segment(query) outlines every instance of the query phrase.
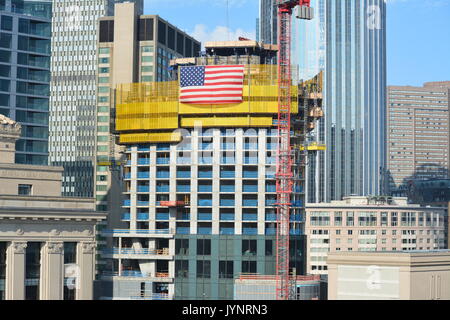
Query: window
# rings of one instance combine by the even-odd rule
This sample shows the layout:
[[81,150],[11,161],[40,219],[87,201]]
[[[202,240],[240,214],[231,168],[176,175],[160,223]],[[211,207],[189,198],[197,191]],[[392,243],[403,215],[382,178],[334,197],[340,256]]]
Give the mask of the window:
[[265,255],[268,256],[272,256],[273,254],[273,240],[266,240],[265,243]]
[[189,239],[176,239],[175,242],[175,254],[178,255],[188,255],[189,253]]
[[398,216],[397,212],[392,212],[391,215],[391,226],[397,226],[398,224]]
[[257,273],[257,266],[256,261],[242,261],[242,273]]
[[334,215],[334,225],[337,226],[342,226],[342,212],[335,212]]
[[197,240],[197,255],[211,255],[211,240],[209,239],[201,239]]
[[39,289],[41,265],[40,266],[41,256],[41,243],[37,242],[28,242],[26,247],[25,260],[26,265],[25,268],[25,300],[39,300]]
[[354,226],[354,212],[347,212],[346,223],[347,226]]
[[222,279],[233,279],[234,275],[233,266],[234,261],[219,261],[219,278]]
[[197,278],[210,278],[211,270],[210,261],[206,260],[202,261],[197,261]]
[[77,268],[74,266],[69,266],[77,263],[77,258],[76,254],[77,244],[76,242],[64,242],[64,262],[66,269],[66,276],[74,275],[71,277],[64,277],[64,300],[75,300],[76,296],[76,280],[77,280],[74,276],[76,276]]
[[18,194],[21,195],[31,195],[32,191],[32,185],[19,184],[18,189]]
[[257,251],[257,241],[255,240],[242,240],[242,254],[245,255],[256,255]]
[[1,15],[1,29],[4,30],[8,31],[12,31],[13,27],[13,21],[12,17],[8,16]]
[[0,47],[5,48],[11,48],[11,44],[12,36],[13,35],[5,33],[1,33],[0,36]]
[[175,263],[175,277],[180,278],[188,278],[189,270],[189,260],[176,260]]

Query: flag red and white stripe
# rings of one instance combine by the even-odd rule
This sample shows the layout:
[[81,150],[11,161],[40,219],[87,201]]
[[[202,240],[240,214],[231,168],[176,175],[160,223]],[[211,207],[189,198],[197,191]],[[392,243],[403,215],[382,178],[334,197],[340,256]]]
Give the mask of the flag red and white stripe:
[[226,104],[239,103],[243,101],[244,65],[226,65],[222,66],[206,66],[184,67],[180,70],[180,102],[192,104]]

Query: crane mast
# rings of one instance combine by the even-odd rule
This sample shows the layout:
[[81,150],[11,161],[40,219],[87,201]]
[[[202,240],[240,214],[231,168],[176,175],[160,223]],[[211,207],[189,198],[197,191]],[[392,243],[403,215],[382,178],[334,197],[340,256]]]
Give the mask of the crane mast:
[[277,283],[276,292],[277,300],[288,300],[290,291],[289,254],[290,222],[291,198],[293,187],[292,154],[291,141],[291,88],[292,84],[291,65],[291,23],[292,11],[297,5],[301,7],[299,19],[312,19],[312,12],[310,6],[310,0],[275,0],[278,7],[278,101],[278,146],[276,180],[277,202],[276,254],[276,263]]

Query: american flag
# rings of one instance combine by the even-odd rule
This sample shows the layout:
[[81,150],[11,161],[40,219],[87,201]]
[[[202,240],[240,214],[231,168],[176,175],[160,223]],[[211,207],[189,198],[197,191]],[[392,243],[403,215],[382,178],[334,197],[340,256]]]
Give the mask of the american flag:
[[224,104],[239,103],[243,101],[243,96],[244,65],[225,65],[223,66],[202,66],[182,67],[180,73],[180,102],[192,104]]

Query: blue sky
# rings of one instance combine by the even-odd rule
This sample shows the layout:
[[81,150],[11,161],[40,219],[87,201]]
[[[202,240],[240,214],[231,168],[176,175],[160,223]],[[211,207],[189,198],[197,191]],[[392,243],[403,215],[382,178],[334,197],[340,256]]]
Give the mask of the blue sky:
[[[388,85],[421,85],[425,82],[450,80],[450,0],[387,0],[388,5],[387,24],[387,31]],[[145,0],[145,13],[158,15],[202,41],[213,40],[233,40],[240,36],[255,38],[256,20],[258,16],[258,0],[228,0],[229,6],[227,15],[227,0]]]

